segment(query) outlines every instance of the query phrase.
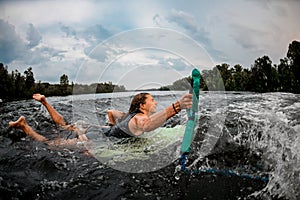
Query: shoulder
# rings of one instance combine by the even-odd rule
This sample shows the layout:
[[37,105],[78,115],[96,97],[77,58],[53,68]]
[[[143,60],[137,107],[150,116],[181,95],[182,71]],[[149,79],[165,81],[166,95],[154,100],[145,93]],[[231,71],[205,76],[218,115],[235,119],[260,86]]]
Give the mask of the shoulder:
[[133,125],[138,128],[141,129],[143,129],[146,124],[147,124],[151,121],[149,117],[149,116],[146,115],[142,113],[139,113],[137,114],[133,117],[132,118],[129,122],[129,125]]
[[139,114],[134,114],[136,115],[132,117],[128,124],[128,126],[130,130],[133,134],[137,136],[137,135],[141,135],[144,131],[144,128],[145,124],[151,119],[148,116],[142,113],[137,113]]

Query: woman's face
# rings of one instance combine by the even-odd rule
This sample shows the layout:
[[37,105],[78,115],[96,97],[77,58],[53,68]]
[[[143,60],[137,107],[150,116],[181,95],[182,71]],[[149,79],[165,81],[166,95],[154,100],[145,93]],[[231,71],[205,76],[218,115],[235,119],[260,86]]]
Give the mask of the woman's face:
[[147,95],[147,97],[145,101],[145,104],[143,104],[142,103],[141,108],[149,112],[149,114],[152,114],[156,112],[156,109],[157,103],[151,95]]

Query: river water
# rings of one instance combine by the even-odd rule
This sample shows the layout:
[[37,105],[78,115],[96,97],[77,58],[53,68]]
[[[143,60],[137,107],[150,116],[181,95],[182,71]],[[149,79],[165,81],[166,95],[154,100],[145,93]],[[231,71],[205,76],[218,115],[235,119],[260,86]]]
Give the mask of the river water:
[[[198,117],[199,121],[186,165],[192,170],[212,169],[221,171],[225,173],[200,172],[193,174],[186,174],[176,170],[179,166],[180,148],[186,117],[185,110],[166,123],[159,133],[152,133],[138,139],[117,141],[105,138],[92,144],[80,144],[73,146],[50,147],[40,142],[34,141],[19,130],[8,128],[8,121],[17,120],[19,116],[24,115],[28,123],[39,133],[50,139],[58,137],[69,138],[77,137],[73,132],[64,130],[53,123],[45,108],[33,100],[28,100],[2,103],[0,108],[1,116],[0,127],[0,187],[1,199],[187,199],[300,199],[300,169],[300,112],[300,95],[287,93],[235,93],[201,92]],[[103,125],[107,122],[106,111],[111,108],[127,111],[133,92],[122,93],[79,95],[63,97],[51,97],[47,100],[64,116],[66,121],[82,127],[88,124]],[[158,111],[176,100],[183,92],[152,92],[153,96],[159,102]],[[228,171],[234,171],[236,175],[229,174]],[[103,149],[110,150],[103,153]],[[247,174],[249,178],[241,175]]]

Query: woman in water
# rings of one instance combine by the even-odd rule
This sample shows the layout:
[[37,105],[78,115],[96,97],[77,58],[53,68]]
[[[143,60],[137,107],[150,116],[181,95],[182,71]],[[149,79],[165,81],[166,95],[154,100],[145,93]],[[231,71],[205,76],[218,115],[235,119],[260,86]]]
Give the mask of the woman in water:
[[[172,117],[185,108],[191,108],[192,104],[192,94],[184,94],[180,99],[171,105],[159,112],[156,112],[157,103],[149,93],[140,93],[135,95],[131,103],[128,113],[127,114],[114,110],[108,110],[108,116],[111,127],[98,127],[100,133],[110,137],[124,138],[129,137],[139,136],[146,132],[151,131],[161,126],[168,119]],[[38,141],[44,142],[49,145],[71,145],[76,144],[79,142],[84,142],[97,136],[94,131],[89,132],[89,128],[82,130],[71,124],[66,124],[64,119],[47,101],[45,96],[40,94],[34,94],[32,98],[41,103],[45,106],[54,122],[66,130],[72,130],[77,134],[77,138],[71,139],[58,138],[53,140],[50,140],[34,131],[27,123],[24,116],[21,116],[16,122],[9,122],[9,127],[19,128],[25,132],[29,136]]]

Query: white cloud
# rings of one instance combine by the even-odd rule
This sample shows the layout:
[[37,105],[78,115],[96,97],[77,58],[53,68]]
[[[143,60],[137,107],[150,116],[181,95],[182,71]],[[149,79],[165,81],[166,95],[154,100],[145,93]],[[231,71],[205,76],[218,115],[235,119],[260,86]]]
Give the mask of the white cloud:
[[[56,23],[63,21],[66,23],[81,23],[86,20],[87,21],[94,15],[96,14],[94,9],[95,9],[93,2],[89,1],[71,0],[58,1],[56,0],[46,0],[42,1],[6,1],[3,5],[3,11],[1,17],[8,19],[13,23],[17,25],[30,22],[35,25],[40,26]],[[101,12],[97,13],[100,15]],[[103,10],[105,9],[103,6]]]

